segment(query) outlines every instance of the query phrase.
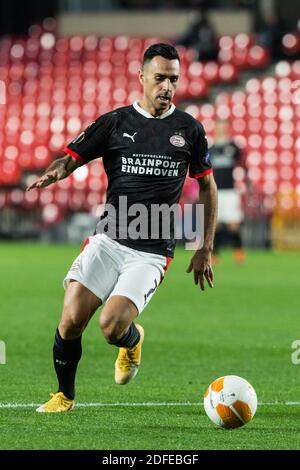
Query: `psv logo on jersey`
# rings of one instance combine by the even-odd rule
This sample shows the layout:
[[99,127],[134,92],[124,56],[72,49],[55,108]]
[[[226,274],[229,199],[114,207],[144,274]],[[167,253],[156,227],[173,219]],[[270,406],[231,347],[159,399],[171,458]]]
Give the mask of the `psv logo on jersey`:
[[183,137],[180,135],[172,135],[169,140],[171,144],[175,146],[176,147],[183,147],[185,144],[186,143],[184,137]]

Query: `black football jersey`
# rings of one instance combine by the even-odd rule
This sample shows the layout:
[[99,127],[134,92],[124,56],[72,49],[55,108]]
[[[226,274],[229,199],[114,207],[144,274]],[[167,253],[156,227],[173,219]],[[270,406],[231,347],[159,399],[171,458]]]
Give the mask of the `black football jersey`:
[[[125,217],[124,206],[119,204],[126,199],[128,209],[135,204],[143,204],[151,212],[151,206],[155,204],[167,204],[169,207],[178,202],[188,169],[191,177],[200,178],[212,171],[205,133],[202,125],[188,114],[177,109],[174,105],[165,113],[157,118],[154,117],[141,108],[137,102],[130,106],[120,108],[101,116],[63,150],[84,164],[101,156],[108,179],[106,204],[112,205],[116,212],[114,221],[110,212],[105,211],[96,227],[96,233],[105,233],[120,243],[138,250],[173,257],[175,247],[174,232],[174,216],[170,220],[170,236],[163,238],[163,236],[133,239],[127,231],[128,226],[138,215]],[[116,231],[108,229],[112,224],[116,225]],[[152,222],[149,218],[149,229]]]
[[223,144],[216,144],[212,146],[209,150],[212,166],[214,170],[214,176],[218,189],[230,189],[234,188],[234,184],[233,171],[236,165],[241,157],[241,153],[240,148],[236,146],[234,142],[230,141]]

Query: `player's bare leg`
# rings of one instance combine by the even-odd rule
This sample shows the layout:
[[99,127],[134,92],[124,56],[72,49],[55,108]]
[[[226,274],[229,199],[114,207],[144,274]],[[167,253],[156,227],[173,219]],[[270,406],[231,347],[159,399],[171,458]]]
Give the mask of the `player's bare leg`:
[[118,356],[115,365],[115,382],[120,385],[127,383],[136,376],[141,362],[141,352],[144,335],[144,329],[139,325],[135,325],[133,321],[139,313],[134,303],[126,297],[115,295],[110,298],[103,310],[99,319],[101,329],[107,341],[112,344],[120,348]]
[[69,340],[77,338],[81,336],[89,321],[97,309],[97,308],[101,306],[102,302],[96,295],[79,282],[70,280],[65,292],[63,309],[62,313],[62,317],[58,327],[61,337],[66,340]]
[[75,388],[75,379],[77,367],[82,354],[81,340],[82,334],[90,319],[102,302],[92,292],[77,281],[69,281],[65,294],[61,321],[56,331],[53,349],[53,356],[54,366],[58,380],[58,392],[52,395],[51,399],[36,410],[40,412],[60,412],[72,410],[74,406]]

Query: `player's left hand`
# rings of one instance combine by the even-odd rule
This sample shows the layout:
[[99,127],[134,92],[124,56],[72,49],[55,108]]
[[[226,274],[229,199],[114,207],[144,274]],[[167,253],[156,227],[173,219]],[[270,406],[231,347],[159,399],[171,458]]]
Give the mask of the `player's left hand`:
[[196,252],[191,260],[190,264],[186,271],[188,273],[193,271],[194,275],[194,281],[196,285],[199,283],[201,290],[205,290],[204,280],[205,278],[210,288],[213,288],[214,276],[211,264],[211,252],[203,249],[196,251]]

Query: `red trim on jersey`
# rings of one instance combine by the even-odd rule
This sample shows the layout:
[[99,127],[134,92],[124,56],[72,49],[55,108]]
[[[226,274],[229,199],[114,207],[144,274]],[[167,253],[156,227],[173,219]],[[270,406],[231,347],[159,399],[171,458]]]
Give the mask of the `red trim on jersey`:
[[164,267],[164,271],[166,272],[169,266],[171,261],[172,261],[173,258],[171,257],[166,257],[166,266]]
[[[164,271],[164,275],[165,275],[166,272],[173,258],[171,257],[165,257],[166,259],[166,264],[164,268],[163,267]],[[161,278],[160,284],[161,284],[164,278],[164,276],[160,276],[162,277]]]
[[204,171],[200,173],[195,174],[191,174],[189,175],[190,177],[198,179],[203,177],[213,172],[213,169],[211,168],[209,169]]
[[67,147],[66,146],[63,150],[63,152],[64,152],[70,155],[77,160],[82,164],[85,164],[86,163],[82,157],[78,154]]
[[83,252],[83,251],[88,244],[90,243],[90,239],[88,237],[84,242],[81,248],[80,253]]

